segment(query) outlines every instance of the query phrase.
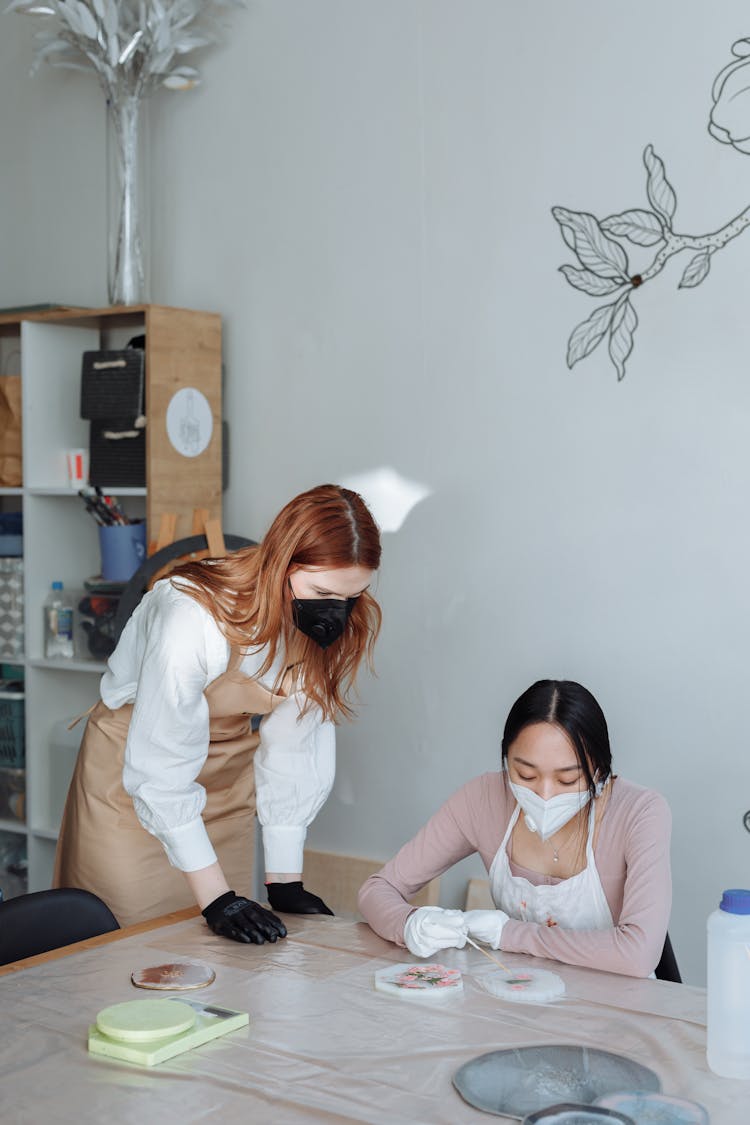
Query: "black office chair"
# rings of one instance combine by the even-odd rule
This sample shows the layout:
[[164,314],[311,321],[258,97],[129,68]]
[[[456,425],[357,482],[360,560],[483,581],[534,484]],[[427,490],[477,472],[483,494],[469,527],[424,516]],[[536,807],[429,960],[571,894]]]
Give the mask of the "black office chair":
[[[171,567],[198,560],[208,555],[208,538],[204,535],[194,535],[174,542],[160,549],[146,559],[130,579],[120,595],[110,632],[110,646],[107,655],[112,652],[128,620],[158,575],[165,576]],[[228,554],[246,547],[257,545],[257,541],[243,537],[225,533],[224,542]]]
[[120,928],[116,919],[104,902],[95,895],[85,890],[70,888],[60,888],[25,894],[0,903],[0,965],[44,953],[72,943],[115,931]]
[[655,970],[656,979],[682,983],[682,979],[677,964],[676,959],[668,933],[667,933],[661,957],[659,962]]

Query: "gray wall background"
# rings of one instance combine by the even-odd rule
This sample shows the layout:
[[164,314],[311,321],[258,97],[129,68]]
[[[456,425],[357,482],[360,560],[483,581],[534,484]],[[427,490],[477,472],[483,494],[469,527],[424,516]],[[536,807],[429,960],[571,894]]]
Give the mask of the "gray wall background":
[[[642,148],[653,143],[678,191],[680,228],[696,234],[717,228],[750,203],[750,159],[713,141],[706,130],[712,80],[730,58],[731,42],[750,33],[746,4],[632,0],[627,11],[610,0],[253,0],[233,18],[227,44],[204,58],[202,87],[188,93],[161,92],[150,102],[152,300],[219,311],[225,316],[226,412],[233,428],[225,529],[258,537],[287,498],[310,485],[387,465],[433,490],[398,533],[387,535],[378,592],[385,613],[375,679],[362,676],[360,719],[341,730],[337,788],[309,834],[318,848],[386,858],[467,778],[497,765],[501,725],[513,699],[540,675],[578,678],[597,694],[608,716],[618,771],[667,795],[674,814],[674,943],[687,980],[704,982],[705,920],[725,886],[747,885],[749,839],[741,821],[750,800],[747,730],[748,525],[750,396],[747,307],[750,234],[721,251],[703,287],[677,292],[683,257],[637,295],[640,324],[626,379],[619,385],[603,351],[569,372],[564,364],[567,335],[598,303],[568,288],[556,268],[572,259],[549,212],[556,203],[602,215],[645,204]],[[105,107],[93,77],[46,68],[30,79],[32,19],[0,16],[0,305],[51,301],[105,304]],[[444,876],[444,905],[459,905],[476,862]]]

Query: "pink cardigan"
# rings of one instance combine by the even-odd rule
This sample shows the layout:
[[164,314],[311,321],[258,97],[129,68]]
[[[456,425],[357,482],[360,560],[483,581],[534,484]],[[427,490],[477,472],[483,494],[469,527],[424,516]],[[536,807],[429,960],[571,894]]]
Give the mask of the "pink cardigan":
[[[510,919],[502,930],[501,949],[638,977],[651,975],[661,956],[671,909],[670,839],[671,813],[665,799],[658,793],[617,777],[599,825],[594,854],[598,871],[615,925],[609,930],[579,931]],[[408,844],[377,873],[366,880],[359,893],[359,909],[375,933],[402,946],[405,921],[414,908],[407,902],[421,887],[465,857],[478,852],[488,872],[501,843],[516,803],[503,772],[491,772],[474,779],[455,792]],[[534,884],[561,881],[511,865],[512,874],[522,874]]]

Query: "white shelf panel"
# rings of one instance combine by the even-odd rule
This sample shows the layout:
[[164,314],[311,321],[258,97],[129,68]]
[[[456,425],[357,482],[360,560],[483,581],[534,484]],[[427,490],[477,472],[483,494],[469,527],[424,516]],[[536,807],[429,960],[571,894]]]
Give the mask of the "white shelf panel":
[[27,835],[27,826],[19,821],[10,819],[0,819],[0,831],[6,832],[10,832],[25,836]]
[[[82,672],[102,674],[106,671],[106,664],[98,661],[62,658],[32,658],[25,662],[30,668],[40,668],[66,672]],[[11,663],[7,659],[4,663]]]
[[66,486],[57,486],[53,487],[32,487],[25,490],[26,494],[32,496],[43,496],[70,497],[79,499],[76,489]]
[[69,448],[87,448],[89,439],[89,423],[79,417],[82,352],[100,348],[100,334],[98,328],[59,323],[24,321],[21,328],[23,416],[23,480],[29,488],[67,488],[68,482],[65,450]]
[[[57,487],[33,487],[25,490],[26,494],[32,496],[59,497],[73,497],[81,502],[77,489],[64,486]],[[113,495],[131,497],[145,497],[147,493],[146,487],[134,487],[102,486],[102,492],[106,495]]]
[[2,487],[0,490],[0,496],[23,496],[23,489],[14,487]]
[[[36,840],[40,854],[45,857],[45,871],[50,840],[54,840],[62,817],[63,807],[86,724],[81,718],[98,702],[98,681],[87,673],[97,664],[92,661],[69,661],[35,660],[29,663],[26,674],[26,726],[28,821],[31,827],[30,838]],[[70,724],[80,718],[71,731]]]
[[146,486],[137,486],[129,487],[113,485],[103,485],[100,490],[106,495],[115,495],[119,497],[146,497],[147,491]]
[[29,830],[29,835],[46,840],[56,841],[58,837],[58,831],[54,829],[42,827],[31,827]]
[[87,513],[80,499],[41,495],[27,496],[24,506],[24,562],[25,634],[27,658],[41,659],[44,653],[42,607],[53,580],[61,580],[67,592],[73,597],[82,588],[84,578],[100,571],[100,555],[97,526]]
[[21,667],[25,667],[26,663],[26,658],[21,655],[0,653],[0,662]]

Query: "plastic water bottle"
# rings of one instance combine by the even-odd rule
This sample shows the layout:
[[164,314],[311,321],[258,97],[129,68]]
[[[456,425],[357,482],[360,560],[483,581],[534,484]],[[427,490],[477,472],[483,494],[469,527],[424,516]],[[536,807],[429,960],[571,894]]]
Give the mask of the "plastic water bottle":
[[60,580],[52,582],[51,589],[44,603],[44,650],[46,658],[61,657],[73,658],[74,654],[73,623],[73,609],[63,594],[63,584]]
[[707,1062],[713,1072],[724,1077],[750,1079],[750,890],[743,889],[724,890],[720,907],[709,916],[707,924],[708,937],[707,950]]

